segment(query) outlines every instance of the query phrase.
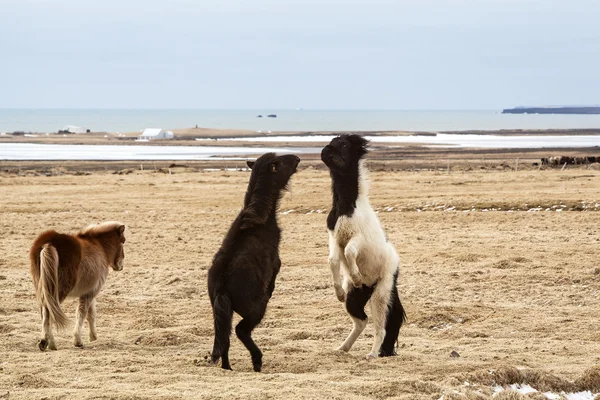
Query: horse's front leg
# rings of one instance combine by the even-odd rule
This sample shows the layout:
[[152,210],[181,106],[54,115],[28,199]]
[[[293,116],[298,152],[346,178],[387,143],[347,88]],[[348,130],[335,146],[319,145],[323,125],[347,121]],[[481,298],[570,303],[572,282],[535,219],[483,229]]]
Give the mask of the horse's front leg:
[[270,299],[272,296],[273,292],[275,288],[275,284],[276,278],[280,270],[281,264],[281,260],[277,258],[274,268],[272,276],[267,288],[268,292],[268,298]]
[[335,243],[330,243],[330,254],[328,259],[329,265],[331,271],[334,288],[337,297],[339,301],[344,302],[346,299],[346,293],[343,288],[342,283],[340,272],[340,268],[343,264],[341,257],[343,257],[342,249]]
[[96,303],[95,298],[90,301],[90,303],[89,308],[87,314],[87,319],[89,327],[89,337],[90,341],[94,341],[97,340],[96,323]]
[[361,287],[363,283],[362,279],[363,279],[362,275],[359,270],[356,262],[359,252],[362,240],[360,236],[354,236],[348,243],[344,249],[344,255],[346,260],[348,273],[351,281],[354,287],[359,288]]
[[79,298],[79,304],[77,308],[76,315],[76,321],[74,331],[74,345],[77,347],[83,347],[83,343],[81,337],[83,325],[87,315],[92,298],[85,296]]

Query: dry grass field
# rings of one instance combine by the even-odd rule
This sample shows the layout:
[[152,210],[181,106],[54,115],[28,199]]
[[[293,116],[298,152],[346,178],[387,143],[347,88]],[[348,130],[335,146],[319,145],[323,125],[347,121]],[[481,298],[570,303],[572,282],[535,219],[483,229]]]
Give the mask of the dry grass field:
[[[264,355],[263,373],[253,373],[248,353],[236,337],[232,341],[232,373],[206,363],[205,358],[212,346],[212,316],[206,289],[206,273],[212,257],[241,205],[249,172],[201,172],[175,167],[170,174],[140,170],[123,176],[95,170],[91,175],[32,176],[4,173],[0,179],[0,399],[187,399],[191,398],[306,399],[491,399],[494,386],[525,382],[544,392],[600,391],[600,170],[426,172],[372,172],[371,201],[402,259],[399,289],[409,320],[400,333],[397,357],[365,361],[373,337],[370,324],[349,353],[334,351],[351,329],[351,323],[334,294],[327,264],[326,212],[330,206],[329,177],[325,171],[301,167],[281,205],[280,224],[283,229],[282,268],[265,318],[253,334]],[[39,352],[40,320],[28,271],[28,248],[38,233],[49,228],[69,232],[103,220],[120,220],[128,225],[124,271],[111,273],[98,300],[98,340],[90,344],[84,327],[84,349],[74,348],[70,331],[56,334],[58,351]],[[494,399],[542,398],[540,394],[526,396],[504,391]],[[74,315],[75,303],[71,298],[62,305],[69,315]]]

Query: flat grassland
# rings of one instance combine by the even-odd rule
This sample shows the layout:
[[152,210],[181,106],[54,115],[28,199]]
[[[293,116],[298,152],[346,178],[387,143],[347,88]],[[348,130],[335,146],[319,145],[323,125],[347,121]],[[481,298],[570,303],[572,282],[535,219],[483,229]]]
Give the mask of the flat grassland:
[[[328,173],[305,166],[293,178],[290,192],[282,199],[279,218],[284,233],[281,248],[282,268],[265,318],[252,335],[265,355],[263,373],[254,373],[245,347],[233,336],[231,349],[232,373],[206,363],[205,358],[212,347],[212,315],[206,289],[206,271],[223,237],[240,208],[249,175],[246,171],[196,171],[174,167],[171,174],[137,170],[125,175],[96,171],[88,175],[32,176],[3,173],[0,177],[0,398],[161,399],[215,398],[300,399],[319,398],[342,399],[417,399],[491,399],[494,385],[525,382],[542,391],[600,391],[600,170],[471,171],[446,173],[428,171],[372,172],[371,201],[402,259],[398,289],[409,318],[400,333],[397,357],[365,361],[373,337],[370,323],[349,354],[334,351],[351,329],[351,321],[334,295],[327,263],[326,212],[331,204]],[[84,349],[73,348],[71,332],[56,334],[58,351],[39,352],[40,319],[28,270],[28,249],[36,235],[48,228],[72,233],[93,222],[118,219],[128,225],[124,271],[111,273],[98,299],[98,340],[90,344],[84,327]],[[69,298],[62,307],[74,316],[75,301]],[[494,398],[536,398],[506,392]]]

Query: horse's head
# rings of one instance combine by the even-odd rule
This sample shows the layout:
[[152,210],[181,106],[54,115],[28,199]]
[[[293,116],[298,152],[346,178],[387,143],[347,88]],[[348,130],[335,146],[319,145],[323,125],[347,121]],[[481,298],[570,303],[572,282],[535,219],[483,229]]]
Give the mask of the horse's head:
[[335,138],[326,146],[322,149],[321,156],[322,160],[332,172],[345,173],[351,171],[358,166],[360,159],[367,154],[368,140],[358,135],[351,135],[345,134]]
[[266,189],[273,193],[277,193],[286,188],[291,176],[297,171],[297,167],[301,159],[295,155],[286,155],[278,156],[274,153],[267,153],[259,157],[255,162],[247,161],[248,167],[252,169],[252,174],[250,180],[251,184],[260,180],[260,187]]
[[78,237],[89,240],[98,240],[104,250],[105,255],[110,266],[116,271],[121,271],[123,268],[124,256],[125,230],[126,228],[124,224],[114,221],[110,221],[99,224],[94,224],[90,225],[80,232],[78,233]]
[[266,153],[260,157],[254,162],[248,160],[247,164],[252,171],[244,203],[244,209],[242,215],[241,229],[245,229],[257,225],[264,224],[270,215],[273,215],[277,208],[278,204],[283,192],[286,188],[291,177],[296,171],[300,161],[299,157],[292,155],[288,155],[278,156],[274,153]]

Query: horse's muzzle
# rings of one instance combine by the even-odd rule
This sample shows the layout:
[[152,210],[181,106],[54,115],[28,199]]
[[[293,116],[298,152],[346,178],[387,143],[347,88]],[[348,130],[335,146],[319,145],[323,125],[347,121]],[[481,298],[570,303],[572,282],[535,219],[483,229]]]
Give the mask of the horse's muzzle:
[[321,159],[327,166],[332,160],[333,155],[332,152],[332,147],[329,145],[328,145],[324,147],[321,152]]
[[294,156],[295,158],[295,162],[293,170],[294,170],[294,173],[297,172],[297,168],[301,160],[300,159],[298,156]]

